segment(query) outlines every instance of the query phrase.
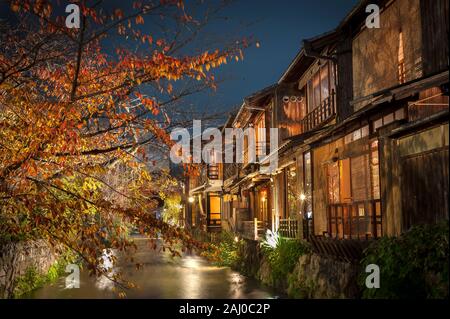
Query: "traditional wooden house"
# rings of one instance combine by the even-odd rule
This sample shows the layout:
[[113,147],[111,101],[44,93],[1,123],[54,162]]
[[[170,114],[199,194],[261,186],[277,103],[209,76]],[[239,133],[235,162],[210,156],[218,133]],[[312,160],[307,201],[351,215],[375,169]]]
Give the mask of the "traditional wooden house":
[[[448,1],[397,0],[393,1],[361,1],[334,31],[304,42],[304,47],[280,80],[280,84],[295,82],[307,109],[302,134],[290,138],[288,143],[280,149],[281,166],[290,164],[298,180],[291,182],[297,185],[290,190],[287,170],[276,185],[286,199],[285,214],[300,212],[310,239],[314,242],[319,238],[364,240],[386,235],[399,235],[415,224],[431,223],[448,218],[448,15]],[[366,6],[370,3],[380,7],[380,28],[366,28]],[[301,198],[293,204],[288,200],[291,192],[294,199]],[[321,72],[324,66],[333,72]],[[315,243],[325,252],[325,246]],[[334,248],[334,252],[345,252]],[[324,108],[333,105],[329,111]]]
[[[358,258],[348,251],[361,252],[362,245],[349,249],[336,242],[364,242],[382,236],[398,235],[417,224],[432,223],[448,218],[448,152],[449,146],[448,113],[448,0],[362,0],[333,31],[304,41],[302,49],[277,83],[246,98],[238,113],[227,121],[227,128],[254,128],[258,159],[254,162],[248,160],[247,143],[243,147],[244,162],[224,164],[223,223],[228,229],[240,232],[251,238],[259,238],[266,229],[271,229],[286,237],[309,238],[318,252],[337,255],[346,259]],[[380,9],[380,28],[369,28],[366,24],[368,14],[365,7],[375,3]],[[279,128],[276,153],[269,149],[269,128]],[[259,169],[269,163],[272,156],[279,156],[276,172],[265,172]],[[193,194],[201,189],[194,189]]]
[[212,160],[208,163],[203,162],[196,164],[192,164],[191,172],[186,176],[185,191],[187,202],[185,205],[185,222],[188,228],[198,228],[210,232],[220,232],[222,228],[222,197],[223,175],[223,161],[217,159],[222,156],[222,150],[215,150],[211,156]]
[[277,205],[274,212],[277,220],[277,229],[284,237],[305,237],[314,232],[313,205],[315,198],[313,186],[314,168],[311,147],[305,140],[329,130],[336,124],[337,116],[340,112],[339,97],[336,92],[337,87],[336,66],[337,61],[334,55],[336,48],[337,33],[333,31],[305,41],[304,46],[279,81],[278,85],[291,85],[294,89],[290,95],[284,96],[279,112],[279,127],[283,129],[280,133],[281,144],[278,151],[279,161],[279,166],[275,177],[275,189]]
[[[251,147],[248,134],[244,135],[243,150],[237,149],[235,142],[232,146],[235,153],[243,152],[243,164],[236,161],[232,164],[225,164],[224,177],[224,189],[227,194],[224,203],[224,211],[228,211],[231,228],[251,238],[261,237],[267,229],[271,229],[275,226],[274,211],[276,204],[273,184],[274,180],[271,172],[268,168],[270,164],[268,159],[275,146],[282,141],[282,134],[288,136],[295,133],[299,128],[298,122],[291,127],[284,118],[279,120],[281,113],[280,108],[284,97],[290,95],[293,86],[276,84],[266,88],[246,98],[233,121],[228,123],[229,128],[240,129],[244,132],[249,128],[253,128],[255,144],[255,158],[253,162],[249,157],[249,147]],[[275,141],[271,140],[270,128],[280,128],[282,132]]]
[[[448,68],[449,0],[396,0],[392,1],[370,1],[377,4],[381,10],[380,17],[380,28],[365,28],[365,8],[369,1],[363,1],[346,18],[338,28],[344,42],[351,40],[352,64],[351,109],[353,113],[336,128],[335,133],[345,132],[344,145],[364,144],[365,155],[358,160],[350,156],[351,199],[353,203],[362,198],[371,201],[363,203],[369,219],[361,225],[362,204],[350,206],[346,203],[330,210],[328,232],[337,237],[363,236],[364,229],[371,236],[398,235],[417,224],[436,222],[449,217],[448,196],[449,185],[448,164],[448,130],[449,108],[448,91],[449,77]],[[356,175],[361,183],[352,186]],[[339,180],[345,179],[343,171],[339,176]],[[345,157],[340,152],[339,160]]]

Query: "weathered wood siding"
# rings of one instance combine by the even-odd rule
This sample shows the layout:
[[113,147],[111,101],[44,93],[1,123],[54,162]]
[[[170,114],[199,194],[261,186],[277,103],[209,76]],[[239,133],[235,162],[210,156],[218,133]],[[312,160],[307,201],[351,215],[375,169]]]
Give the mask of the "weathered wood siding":
[[403,158],[401,162],[401,175],[402,185],[401,189],[402,195],[403,227],[405,230],[414,225],[435,223],[441,220],[448,219],[448,192],[449,188],[448,181],[449,176],[448,171],[449,150],[447,148],[419,154],[409,157]]
[[[420,0],[397,0],[387,7],[380,15],[380,28],[364,29],[354,38],[352,46],[353,56],[353,89],[354,99],[364,97],[376,92],[399,84],[398,73],[399,33],[403,34],[405,68],[406,70],[405,78],[406,82],[416,79],[422,76],[422,39],[420,9]],[[356,111],[359,105],[355,105]]]
[[350,37],[346,37],[343,41],[338,44],[337,49],[338,54],[337,57],[337,74],[338,84],[336,88],[336,103],[337,121],[342,121],[343,120],[352,114],[353,110],[349,103],[353,97],[353,89],[352,85],[347,84],[353,83],[352,62],[352,40]]
[[413,225],[423,223],[431,223],[443,219],[448,219],[448,196],[449,180],[448,169],[449,125],[445,124],[410,135],[396,139],[387,137],[380,140],[380,168],[382,196],[384,234],[390,236],[396,236],[407,230]]
[[448,204],[449,178],[448,169],[448,157],[449,153],[448,148],[448,123],[401,139],[398,142],[400,184],[401,196],[402,222],[403,232],[415,224],[432,223],[448,218],[449,209]]
[[420,4],[421,8],[422,27],[424,70],[425,75],[433,74],[448,69],[449,53],[448,44],[449,28],[449,0],[421,0]]

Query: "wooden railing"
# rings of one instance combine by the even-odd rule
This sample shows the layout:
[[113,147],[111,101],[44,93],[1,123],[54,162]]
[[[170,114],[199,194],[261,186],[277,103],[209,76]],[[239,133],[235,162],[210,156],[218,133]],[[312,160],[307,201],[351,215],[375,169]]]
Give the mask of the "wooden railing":
[[358,202],[335,204],[328,204],[328,235],[333,238],[342,239],[366,239],[378,237],[382,235],[381,206],[380,200],[367,200]]
[[442,94],[440,88],[432,88],[425,91],[425,96],[420,100],[416,102],[408,104],[408,113],[407,111],[409,121],[414,121],[431,116],[442,111],[449,109],[449,97]]
[[299,221],[295,219],[287,218],[289,219],[280,219],[279,222],[279,227],[278,231],[280,236],[287,238],[298,238],[299,234]]
[[323,123],[332,118],[336,114],[335,103],[335,93],[333,89],[330,96],[324,100],[321,104],[310,112],[302,119],[301,124],[304,133],[305,132],[309,131],[319,126]]
[[351,239],[339,240],[318,236],[310,236],[308,239],[311,245],[313,251],[318,254],[323,256],[330,257],[346,262],[357,263],[362,259],[363,251],[374,241],[370,240],[365,241],[357,240],[349,240]]
[[255,218],[254,220],[250,221],[242,221],[242,226],[239,232],[240,232],[243,237],[248,239],[257,240],[264,238],[265,233],[266,229],[266,223]]

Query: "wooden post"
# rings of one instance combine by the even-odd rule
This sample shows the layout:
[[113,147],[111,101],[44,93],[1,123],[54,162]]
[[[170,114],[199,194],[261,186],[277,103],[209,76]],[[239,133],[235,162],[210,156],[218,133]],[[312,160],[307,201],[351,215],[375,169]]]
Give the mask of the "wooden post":
[[272,225],[271,223],[272,233],[276,232],[275,231],[275,226],[276,228],[275,223],[275,218],[274,209],[272,209],[271,220],[272,218]]
[[291,229],[290,216],[288,216],[287,222],[288,226],[288,230],[287,232],[289,237],[291,237]]
[[254,236],[255,240],[258,240],[258,219],[256,218],[254,218]]

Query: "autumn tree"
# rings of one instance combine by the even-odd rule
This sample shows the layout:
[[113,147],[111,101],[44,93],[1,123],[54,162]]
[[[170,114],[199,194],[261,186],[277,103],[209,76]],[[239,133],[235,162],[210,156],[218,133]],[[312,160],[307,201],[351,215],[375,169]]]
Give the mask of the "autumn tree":
[[0,48],[0,231],[3,239],[44,238],[56,246],[65,246],[81,256],[92,273],[100,275],[99,256],[106,249],[128,250],[135,245],[123,235],[123,226],[117,219],[133,223],[141,233],[154,239],[160,233],[168,250],[174,242],[181,241],[185,248],[192,248],[197,244],[183,230],[165,223],[151,214],[157,204],[157,194],[165,189],[162,181],[168,178],[160,171],[149,168],[152,149],[171,146],[168,131],[174,124],[166,106],[203,89],[217,86],[212,71],[231,59],[242,59],[242,50],[249,45],[250,40],[243,39],[201,51],[188,46],[206,24],[209,17],[222,7],[222,1],[213,9],[204,7],[203,2],[195,3],[202,17],[194,17],[180,0],[135,1],[121,8],[111,8],[101,1],[79,1],[80,15],[80,28],[66,28],[64,7],[55,2],[43,0],[8,1],[12,19],[1,22]]

